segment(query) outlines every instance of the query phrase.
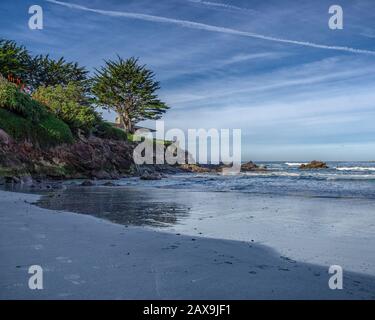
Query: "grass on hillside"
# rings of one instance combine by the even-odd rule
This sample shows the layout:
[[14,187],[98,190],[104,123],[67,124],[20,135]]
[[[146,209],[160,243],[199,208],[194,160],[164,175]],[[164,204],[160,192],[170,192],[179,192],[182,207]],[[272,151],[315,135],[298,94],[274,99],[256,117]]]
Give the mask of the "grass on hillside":
[[28,119],[22,117],[7,110],[0,108],[0,128],[6,132],[17,141],[28,141],[39,144],[42,147],[49,147],[65,143],[73,143],[73,136],[68,126],[60,120],[49,114],[42,118],[39,123],[35,123]]

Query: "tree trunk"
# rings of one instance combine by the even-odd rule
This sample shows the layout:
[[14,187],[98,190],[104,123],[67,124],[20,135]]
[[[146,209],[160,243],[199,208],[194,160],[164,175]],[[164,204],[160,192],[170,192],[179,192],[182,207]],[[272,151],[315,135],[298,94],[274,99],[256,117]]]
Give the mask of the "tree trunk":
[[124,120],[125,126],[127,131],[126,132],[132,133],[134,132],[133,123],[129,116],[126,114],[124,114]]
[[122,127],[126,133],[134,133],[134,124],[132,120],[130,119],[129,115],[125,112],[119,112],[120,123]]
[[132,122],[129,118],[127,126],[128,127],[128,131],[131,133],[134,133],[134,127]]
[[126,122],[126,118],[123,114],[119,113],[120,123],[120,124],[126,133],[128,132],[128,128]]

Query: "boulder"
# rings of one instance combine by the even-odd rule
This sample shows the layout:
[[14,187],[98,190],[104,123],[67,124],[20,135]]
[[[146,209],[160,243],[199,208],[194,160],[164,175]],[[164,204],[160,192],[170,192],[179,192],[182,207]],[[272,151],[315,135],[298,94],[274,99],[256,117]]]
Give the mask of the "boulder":
[[92,181],[88,180],[83,181],[80,185],[83,186],[94,186],[95,185]]
[[13,140],[4,130],[0,129],[0,143],[2,143],[6,145],[10,145],[9,144],[13,143]]
[[241,165],[241,171],[245,172],[254,171],[267,171],[267,168],[265,167],[259,166],[253,162],[251,161],[248,162]]
[[157,173],[153,173],[149,174],[150,173],[145,173],[139,178],[142,180],[161,180],[162,178],[162,176],[161,175]]
[[5,183],[10,184],[16,184],[21,183],[21,179],[19,177],[15,176],[6,176],[5,178],[4,176]]
[[198,173],[206,173],[211,172],[213,171],[209,168],[204,167],[196,164],[183,164],[178,167],[184,171]]
[[298,168],[301,169],[305,170],[308,169],[325,169],[329,168],[327,164],[324,162],[315,160],[307,164],[303,164]]
[[97,179],[102,180],[111,179],[112,177],[112,175],[110,173],[103,170],[101,170],[97,171],[91,172],[91,176]]
[[110,187],[119,186],[119,185],[112,182],[107,182],[102,185],[104,186],[109,186]]
[[32,186],[33,184],[33,180],[31,176],[30,175],[27,175],[20,177],[20,183],[23,185],[28,186]]

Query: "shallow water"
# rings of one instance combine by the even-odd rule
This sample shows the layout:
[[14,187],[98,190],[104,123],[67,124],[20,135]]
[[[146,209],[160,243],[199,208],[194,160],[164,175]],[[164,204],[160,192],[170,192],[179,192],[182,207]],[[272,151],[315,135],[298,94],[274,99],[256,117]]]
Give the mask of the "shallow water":
[[254,172],[242,173],[238,175],[224,176],[217,174],[182,174],[170,176],[166,179],[155,181],[141,181],[137,178],[128,178],[115,182],[123,186],[146,187],[154,187],[166,189],[180,189],[192,191],[242,192],[246,193],[270,195],[288,195],[318,197],[346,198],[358,198],[375,199],[375,162],[328,162],[330,169],[316,170],[298,170],[298,163],[282,162],[265,162],[260,164],[268,166],[268,172]]
[[125,187],[106,187],[102,186],[92,187],[83,187],[75,186],[43,196],[38,203],[39,206],[56,210],[62,210],[86,214],[90,214],[100,218],[106,219],[116,223],[127,225],[163,227],[177,223],[178,219],[181,219],[187,216],[190,208],[182,203],[177,203],[169,193],[161,192],[156,192],[149,188],[143,189],[136,189]]

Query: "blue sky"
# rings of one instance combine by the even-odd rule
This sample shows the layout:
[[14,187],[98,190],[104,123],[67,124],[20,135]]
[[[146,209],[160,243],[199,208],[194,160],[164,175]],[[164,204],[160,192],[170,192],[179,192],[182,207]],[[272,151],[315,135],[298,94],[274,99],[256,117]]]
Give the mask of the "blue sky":
[[[162,87],[159,95],[172,108],[164,117],[167,128],[242,128],[243,158],[257,160],[375,160],[375,4],[373,0],[329,1],[294,0],[290,1],[215,0],[211,1],[187,0],[111,0],[107,1],[67,0],[59,4],[47,1],[1,0],[0,5],[0,37],[12,39],[27,46],[34,54],[49,53],[54,57],[64,56],[68,60],[77,61],[92,71],[103,63],[103,59],[115,58],[116,54],[126,57],[135,56],[155,71]],[[344,11],[344,30],[331,30],[328,26],[328,8],[333,4],[340,4]],[[41,5],[44,11],[44,30],[30,30],[28,26],[28,8],[34,4]],[[79,5],[80,7],[63,5],[64,3]],[[104,114],[109,120],[113,115]]]

